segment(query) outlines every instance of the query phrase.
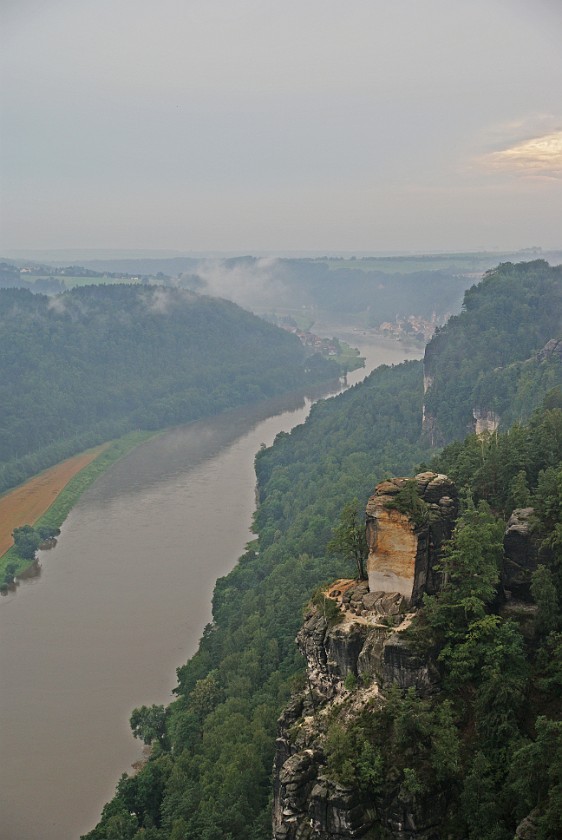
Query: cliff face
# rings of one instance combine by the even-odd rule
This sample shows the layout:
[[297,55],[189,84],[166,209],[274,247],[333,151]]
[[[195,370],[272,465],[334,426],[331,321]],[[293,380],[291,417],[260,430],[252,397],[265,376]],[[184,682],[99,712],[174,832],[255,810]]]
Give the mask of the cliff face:
[[[534,352],[527,358],[515,358],[511,362],[486,369],[484,365],[478,376],[471,381],[469,387],[459,390],[456,407],[451,404],[451,386],[440,395],[435,393],[435,388],[439,390],[438,375],[442,361],[441,357],[446,358],[446,352],[437,341],[427,345],[424,361],[424,401],[422,415],[422,428],[424,437],[430,446],[440,446],[452,438],[444,432],[447,410],[462,410],[463,421],[462,428],[463,433],[492,434],[499,430],[500,424],[508,426],[517,419],[528,416],[539,405],[549,390],[562,384],[562,338],[552,338],[538,352]],[[463,381],[459,374],[459,382]]]
[[424,370],[423,381],[424,401],[422,407],[422,433],[427,441],[432,447],[437,445],[442,442],[436,418],[428,408],[426,402],[426,396],[430,390],[434,382],[434,378],[430,371],[431,358],[428,351],[430,346],[427,344],[424,359]]
[[326,600],[309,609],[296,641],[307,662],[306,688],[295,696],[280,718],[274,772],[273,840],[339,840],[343,838],[384,836],[398,840],[437,840],[443,811],[443,802],[406,793],[400,784],[390,785],[388,794],[374,799],[356,786],[347,787],[331,777],[327,767],[326,736],[334,711],[350,722],[365,709],[385,705],[385,693],[395,686],[402,690],[413,689],[421,696],[433,694],[439,681],[436,666],[417,655],[404,635],[413,615],[412,610],[425,591],[434,591],[441,581],[434,567],[439,559],[443,541],[450,536],[457,510],[457,495],[453,484],[444,476],[426,472],[414,478],[420,499],[427,507],[428,519],[418,527],[408,514],[386,507],[406,484],[407,479],[395,479],[378,485],[367,506],[367,530],[369,546],[369,583],[340,579],[324,592]]
[[[393,766],[371,788],[359,777],[343,773],[341,755],[360,759],[354,767],[368,766],[368,772],[377,772],[372,752],[363,757],[360,735],[367,719],[381,721],[396,707],[397,698],[418,697],[426,709],[437,703],[441,688],[439,668],[429,653],[421,656],[407,630],[425,593],[437,592],[442,581],[435,567],[441,556],[444,541],[451,536],[457,514],[457,492],[447,476],[423,472],[410,481],[401,477],[380,483],[367,504],[367,531],[369,548],[369,581],[337,580],[309,608],[296,641],[307,662],[304,690],[295,695],[280,719],[274,770],[273,840],[342,840],[349,837],[376,840],[441,840],[446,834],[448,814],[447,786],[437,782],[422,789],[406,784],[406,772]],[[522,631],[532,638],[536,608],[531,595],[531,578],[542,555],[533,528],[533,508],[514,510],[505,529],[503,567],[496,605],[502,616],[517,615]],[[416,516],[392,507],[399,499],[413,499]],[[516,837],[530,837],[531,816],[522,822]],[[408,746],[408,762],[424,745],[413,740]],[[406,486],[410,494],[399,496]],[[339,764],[333,758],[339,752]]]
[[532,530],[533,508],[519,508],[514,510],[507,523],[504,539],[504,560],[502,572],[502,586],[507,599],[515,599],[529,603],[533,601],[531,594],[531,579],[539,561],[539,546],[538,541]]
[[477,435],[485,433],[493,433],[498,430],[501,418],[495,411],[474,407],[473,410],[474,424],[475,422],[474,430]]
[[[405,800],[398,786],[394,794],[376,803],[357,788],[343,786],[329,776],[326,770],[325,737],[332,710],[348,703],[347,716],[354,717],[361,709],[384,704],[384,692],[394,684],[403,689],[413,688],[423,695],[435,690],[438,674],[432,665],[418,657],[408,646],[403,634],[411,619],[406,599],[399,593],[370,593],[366,583],[339,580],[326,593],[326,597],[338,605],[340,621],[331,624],[320,608],[311,608],[296,640],[307,661],[307,684],[305,690],[295,697],[280,718],[274,772],[273,838],[277,840],[323,840],[370,836],[369,831],[377,825],[390,831],[390,838],[438,838],[432,827],[438,824],[441,813],[438,803]],[[354,687],[353,693],[347,690],[345,685]]]
[[[440,446],[473,432],[496,431],[498,418],[506,429],[516,420],[528,417],[550,389],[560,384],[562,352],[559,315],[561,303],[560,267],[550,267],[544,260],[516,264],[504,263],[488,273],[482,283],[466,291],[461,313],[449,319],[445,326],[437,330],[426,346],[424,358],[424,396],[423,431],[425,440],[432,446]],[[512,340],[514,329],[517,333],[517,341]]]
[[444,542],[450,538],[458,512],[458,495],[454,484],[446,476],[427,471],[413,478],[422,507],[423,521],[408,512],[402,512],[393,506],[400,491],[404,489],[409,479],[397,478],[380,483],[367,503],[366,514],[366,529],[369,552],[367,564],[370,591],[399,592],[413,605],[420,604],[424,592],[435,593],[440,586],[440,575],[435,569],[440,559]]

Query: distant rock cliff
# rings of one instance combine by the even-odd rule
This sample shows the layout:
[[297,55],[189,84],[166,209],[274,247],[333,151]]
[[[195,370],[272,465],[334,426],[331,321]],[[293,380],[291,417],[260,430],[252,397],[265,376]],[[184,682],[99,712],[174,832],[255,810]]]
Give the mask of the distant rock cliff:
[[[424,400],[422,412],[422,430],[425,439],[430,446],[442,446],[451,436],[444,431],[444,418],[452,411],[457,411],[465,419],[456,432],[483,434],[496,432],[500,427],[528,417],[551,389],[562,386],[562,339],[552,338],[539,351],[524,359],[482,370],[472,383],[459,388],[456,394],[456,408],[448,404],[452,397],[439,398],[435,391],[437,375],[441,364],[439,343],[427,345],[424,361]],[[459,384],[463,377],[459,374]]]
[[478,435],[488,432],[489,433],[494,433],[498,429],[501,417],[495,411],[474,407],[472,410],[475,424],[474,428],[474,432]]
[[562,299],[562,266],[551,267],[542,259],[518,264],[504,263],[486,274],[483,282],[466,291],[461,313],[449,319],[446,325],[438,329],[426,347],[424,358],[424,383],[423,432],[429,446],[441,446],[472,432],[495,432],[500,422],[504,428],[529,416],[552,388],[562,385],[562,341],[559,315]]

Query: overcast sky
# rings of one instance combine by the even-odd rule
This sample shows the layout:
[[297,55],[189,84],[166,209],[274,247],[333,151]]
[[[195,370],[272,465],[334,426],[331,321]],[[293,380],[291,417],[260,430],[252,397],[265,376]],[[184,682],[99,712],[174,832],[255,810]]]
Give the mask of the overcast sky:
[[92,248],[265,251],[315,250],[335,251],[509,249],[533,246],[562,247],[562,0],[2,0],[1,186],[2,206],[0,253],[15,249]]

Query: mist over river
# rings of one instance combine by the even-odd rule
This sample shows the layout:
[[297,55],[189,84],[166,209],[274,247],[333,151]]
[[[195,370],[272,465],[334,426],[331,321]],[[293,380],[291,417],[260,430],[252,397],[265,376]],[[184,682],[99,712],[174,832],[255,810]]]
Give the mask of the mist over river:
[[[141,745],[130,734],[128,719],[134,706],[170,702],[176,681],[175,670],[195,652],[204,627],[211,617],[211,598],[215,580],[231,569],[252,535],[249,530],[255,502],[254,455],[262,443],[270,445],[277,434],[305,421],[312,401],[294,395],[174,429],[142,445],[112,467],[84,494],[65,522],[56,548],[41,554],[41,575],[20,583],[17,591],[0,600],[0,709],[2,714],[0,784],[0,840],[73,840],[94,827],[121,774],[142,756]],[[367,356],[366,368],[349,374],[349,384],[355,384],[376,366],[422,356],[420,348],[407,349],[396,340],[337,332]]]

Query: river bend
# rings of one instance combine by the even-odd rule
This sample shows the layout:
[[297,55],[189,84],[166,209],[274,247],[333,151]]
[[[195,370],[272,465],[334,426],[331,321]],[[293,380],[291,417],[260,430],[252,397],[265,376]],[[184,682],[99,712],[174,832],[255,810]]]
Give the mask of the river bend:
[[[211,619],[211,596],[216,579],[231,570],[251,535],[249,529],[255,501],[254,455],[262,443],[271,444],[278,431],[288,431],[306,418],[312,400],[295,397],[235,411],[170,431],[146,443],[112,466],[81,499],[64,524],[57,548],[41,555],[41,576],[21,583],[17,591],[0,601],[0,708],[2,714],[0,780],[0,840],[74,840],[97,824],[102,805],[111,798],[117,780],[141,755],[141,746],[130,734],[128,719],[134,706],[168,702],[176,682],[174,670],[194,653],[205,624]],[[347,337],[367,355],[367,368],[349,375],[349,385],[359,381],[376,365],[420,356],[392,340],[370,340],[355,335]]]

